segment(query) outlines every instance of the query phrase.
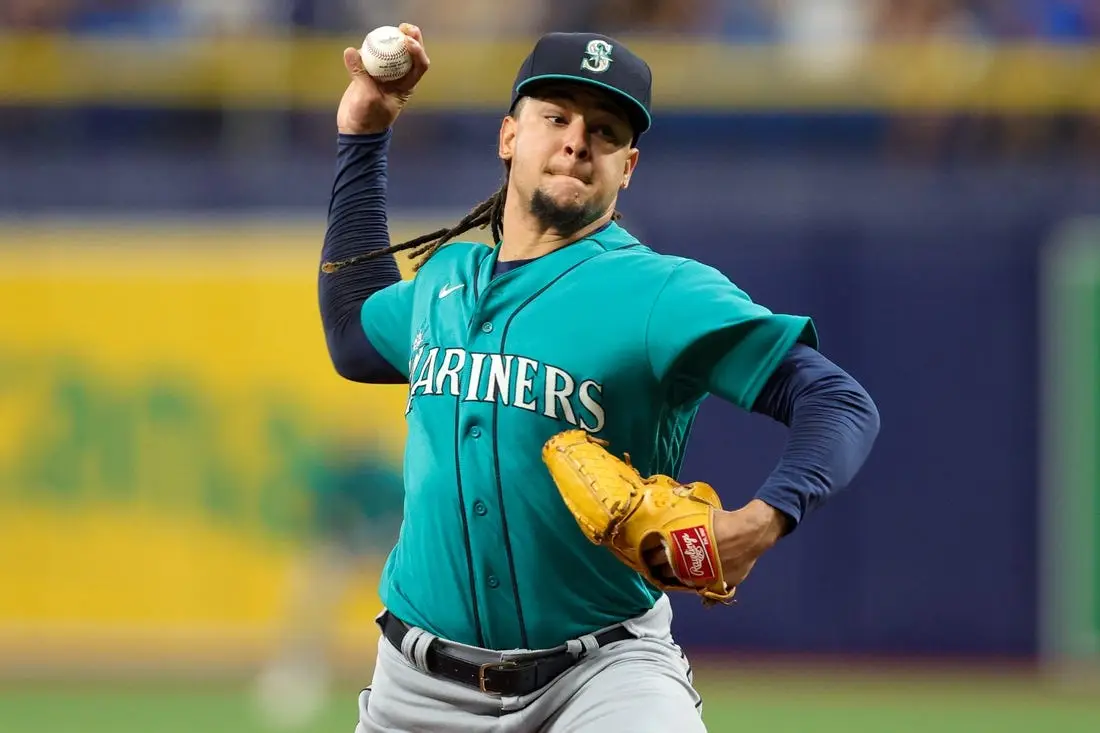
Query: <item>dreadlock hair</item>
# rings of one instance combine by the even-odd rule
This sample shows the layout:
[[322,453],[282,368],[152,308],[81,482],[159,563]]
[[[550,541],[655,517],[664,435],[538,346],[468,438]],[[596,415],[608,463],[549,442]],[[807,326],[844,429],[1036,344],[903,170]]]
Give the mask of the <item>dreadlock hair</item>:
[[[488,226],[495,246],[502,242],[503,218],[510,172],[510,164],[506,162],[504,179],[499,189],[489,197],[477,205],[454,227],[440,229],[404,242],[335,262],[324,262],[321,268],[324,273],[332,273],[349,266],[382,256],[408,250],[412,250],[408,257],[414,261],[413,270],[417,271],[447,242],[475,228],[484,230]],[[611,218],[616,221],[621,218],[621,214],[616,210]]]
[[508,168],[500,188],[488,198],[477,205],[454,227],[440,229],[404,242],[335,262],[324,262],[321,269],[326,273],[332,273],[351,265],[382,256],[408,250],[413,250],[408,256],[415,261],[412,269],[417,270],[445,243],[475,228],[484,229],[489,226],[495,245],[501,242],[503,214],[508,184]]

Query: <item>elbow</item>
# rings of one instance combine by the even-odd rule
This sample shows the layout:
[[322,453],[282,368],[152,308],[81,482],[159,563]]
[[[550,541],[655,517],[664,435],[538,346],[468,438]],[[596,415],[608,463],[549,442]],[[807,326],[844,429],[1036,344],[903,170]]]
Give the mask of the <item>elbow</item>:
[[406,382],[406,376],[388,363],[381,354],[370,344],[361,328],[351,327],[345,322],[340,327],[325,331],[330,361],[337,374],[344,379],[353,382],[367,384],[401,384]]
[[849,379],[847,383],[835,396],[836,401],[843,406],[854,442],[860,446],[861,459],[860,463],[868,457],[881,429],[881,416],[877,405],[866,389],[855,380]]
[[372,370],[372,364],[369,359],[365,358],[362,349],[356,348],[346,338],[340,337],[338,333],[326,332],[329,357],[333,368],[337,375],[346,380],[358,383],[370,383],[375,379]]
[[337,375],[347,380],[357,382],[362,381],[362,361],[356,349],[351,348],[347,333],[346,322],[338,322],[334,324],[325,324],[325,338],[330,362]]
[[859,398],[863,411],[866,416],[866,430],[868,434],[869,443],[873,443],[880,431],[881,427],[881,416],[877,405],[868,392],[860,385],[859,394]]
[[365,382],[365,376],[362,372],[361,365],[338,350],[329,349],[330,361],[337,375],[346,380],[354,382]]
[[854,389],[846,390],[845,399],[850,417],[852,453],[849,481],[851,480],[867,461],[872,451],[881,429],[881,417],[878,407],[873,399],[863,387],[857,384]]
[[839,374],[823,383],[822,395],[842,409],[857,426],[859,431],[864,435],[868,445],[874,442],[881,428],[881,417],[878,406],[865,387],[848,374]]
[[834,424],[845,436],[847,459],[846,481],[854,477],[870,455],[881,429],[881,416],[878,406],[867,390],[853,378],[846,376],[833,382],[830,389],[823,390],[821,396],[830,407],[822,406],[822,414],[829,414]]

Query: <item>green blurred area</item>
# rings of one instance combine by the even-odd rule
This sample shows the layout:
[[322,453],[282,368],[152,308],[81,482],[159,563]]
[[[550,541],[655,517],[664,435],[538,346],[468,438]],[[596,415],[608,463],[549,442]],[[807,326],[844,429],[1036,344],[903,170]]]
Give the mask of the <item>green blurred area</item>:
[[[706,670],[697,672],[697,683],[705,699],[704,714],[709,731],[747,731],[837,733],[977,733],[981,732],[1018,733],[1048,730],[1060,733],[1094,733],[1100,730],[1100,692],[1095,686],[1073,689],[1042,684],[1026,676],[965,673],[915,675],[907,672],[850,674],[846,672],[734,672]],[[99,686],[22,685],[0,688],[0,732],[9,733],[132,733],[154,731],[161,733],[268,733],[279,729],[264,723],[247,689],[235,683],[223,687],[131,686],[120,684]],[[321,714],[307,726],[287,729],[308,733],[353,732],[355,728],[357,689],[345,685],[334,693]]]

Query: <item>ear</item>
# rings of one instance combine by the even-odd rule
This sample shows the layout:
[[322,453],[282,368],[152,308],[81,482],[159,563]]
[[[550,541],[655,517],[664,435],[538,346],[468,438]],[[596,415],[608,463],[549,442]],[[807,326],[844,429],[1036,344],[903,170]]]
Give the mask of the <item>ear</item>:
[[624,173],[620,188],[624,190],[628,188],[630,180],[638,162],[640,151],[636,148],[631,148],[624,167]]
[[517,125],[515,118],[511,116],[505,116],[502,121],[499,133],[498,146],[498,157],[503,161],[511,161],[514,155],[514,151]]

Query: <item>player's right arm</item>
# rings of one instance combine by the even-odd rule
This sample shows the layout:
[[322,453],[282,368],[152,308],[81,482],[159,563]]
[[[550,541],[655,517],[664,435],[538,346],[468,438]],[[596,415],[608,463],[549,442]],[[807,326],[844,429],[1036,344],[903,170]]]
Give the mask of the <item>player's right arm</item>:
[[[338,108],[337,125],[339,134],[337,169],[329,205],[327,225],[321,262],[338,262],[389,247],[386,207],[387,152],[393,123],[406,104],[412,90],[429,66],[419,29],[405,24],[401,29],[413,39],[408,43],[414,66],[405,78],[386,84],[377,83],[365,73],[357,49],[345,48],[344,63],[351,79]],[[330,357],[337,372],[348,380],[369,383],[401,383],[407,380],[406,371],[412,284],[402,281],[394,256],[386,254],[331,272],[319,272],[318,291],[321,316]]]

